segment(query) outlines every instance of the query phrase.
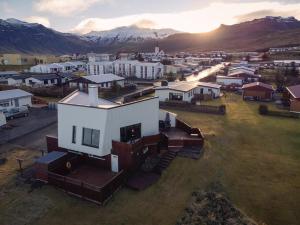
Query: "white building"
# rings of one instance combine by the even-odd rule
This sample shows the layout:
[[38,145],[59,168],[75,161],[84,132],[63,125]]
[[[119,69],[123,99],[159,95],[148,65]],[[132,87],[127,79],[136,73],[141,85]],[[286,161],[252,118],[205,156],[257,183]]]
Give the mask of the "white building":
[[59,63],[45,64],[41,64],[34,66],[31,67],[30,70],[31,73],[59,73],[77,71],[84,71],[86,66],[86,63],[79,61],[71,61],[67,62]]
[[236,77],[224,76],[217,76],[216,79],[216,83],[224,86],[233,85],[238,86],[242,86],[243,84],[244,78],[240,77]]
[[102,74],[100,75],[95,75],[83,76],[73,80],[69,82],[69,86],[79,88],[80,90],[87,89],[90,84],[92,84],[100,88],[111,88],[114,82],[119,85],[119,86],[124,87],[125,83],[125,79],[122,77],[112,74]]
[[155,90],[155,96],[159,97],[159,101],[182,101],[191,102],[192,99],[197,92],[198,86],[197,82],[169,82],[168,86],[164,86],[156,87]]
[[196,93],[199,94],[210,95],[214,98],[216,98],[220,97],[221,91],[221,85],[212,83],[202,82],[198,82],[198,88]]
[[191,102],[191,101],[195,96],[196,95],[210,95],[214,98],[216,98],[220,96],[221,90],[221,85],[212,83],[202,82],[191,82],[181,81],[179,82],[170,82],[169,81],[168,86],[164,86],[156,87],[155,90],[155,96],[159,97],[160,102],[161,101],[182,101]]
[[155,97],[125,104],[119,104],[98,98],[98,88],[90,85],[88,94],[83,92],[77,91],[62,99],[58,104],[58,146],[78,153],[84,153],[99,158],[106,156],[111,154],[112,144],[112,140],[116,141],[127,142],[136,140],[144,136],[156,135],[159,134],[159,99]]
[[25,79],[25,85],[27,86],[36,87],[47,86],[51,86],[58,85],[60,81],[61,78],[58,75],[54,74],[41,74],[39,75],[31,75],[30,77],[26,78]]
[[9,109],[23,106],[32,106],[32,104],[31,99],[33,95],[32,94],[19,89],[11,89],[13,90],[0,91],[0,109],[4,109],[9,110]]
[[119,76],[126,77],[135,77],[143,79],[157,79],[163,77],[164,71],[164,65],[159,62],[155,63],[149,62],[142,62],[135,60],[116,60],[114,61],[93,62],[89,62],[87,68],[88,75],[98,75],[108,73],[112,73]]

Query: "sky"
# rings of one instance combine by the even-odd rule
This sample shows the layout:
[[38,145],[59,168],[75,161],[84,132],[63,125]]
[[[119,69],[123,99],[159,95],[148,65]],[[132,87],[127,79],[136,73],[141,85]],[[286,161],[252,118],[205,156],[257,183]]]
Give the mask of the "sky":
[[151,28],[170,28],[181,31],[194,33],[207,32],[217,28],[222,24],[229,25],[266,16],[293,16],[300,20],[300,0],[277,0],[273,1],[269,0],[200,0],[0,0],[0,19],[14,18],[25,21],[40,23],[48,27],[62,32],[87,33],[91,31],[96,31],[107,30],[122,26],[136,25],[140,27]]

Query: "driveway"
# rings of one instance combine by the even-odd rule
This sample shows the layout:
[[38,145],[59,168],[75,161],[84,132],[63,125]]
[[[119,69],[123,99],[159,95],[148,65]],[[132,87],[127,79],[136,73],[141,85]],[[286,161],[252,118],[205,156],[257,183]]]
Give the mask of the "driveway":
[[27,117],[18,118],[11,120],[8,121],[8,126],[9,124],[12,128],[11,129],[7,129],[1,128],[0,131],[0,144],[5,144],[3,143],[11,142],[16,139],[49,126],[56,123],[57,121],[57,111],[55,110],[44,109],[32,108],[30,111],[29,116]]
[[18,148],[22,148],[36,150],[41,150],[46,151],[46,135],[50,135],[57,136],[57,123],[55,123],[48,126],[38,130],[32,132],[23,136],[16,138],[13,140],[0,145],[0,153],[7,152],[14,149]]

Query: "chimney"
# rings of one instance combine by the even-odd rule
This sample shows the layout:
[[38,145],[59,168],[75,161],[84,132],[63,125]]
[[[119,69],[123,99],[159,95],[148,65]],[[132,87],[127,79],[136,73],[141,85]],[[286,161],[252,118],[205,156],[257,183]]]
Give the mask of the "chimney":
[[90,85],[88,88],[89,102],[90,106],[98,106],[99,102],[98,97],[98,87],[94,85]]

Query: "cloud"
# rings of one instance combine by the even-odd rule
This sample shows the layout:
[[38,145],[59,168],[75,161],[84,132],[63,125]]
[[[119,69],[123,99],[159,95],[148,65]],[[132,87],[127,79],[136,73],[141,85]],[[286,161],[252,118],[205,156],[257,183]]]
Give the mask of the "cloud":
[[244,2],[222,2],[212,3],[203,8],[188,11],[169,13],[151,13],[131,15],[112,18],[87,18],[83,20],[70,31],[72,32],[83,33],[87,33],[91,31],[96,31],[107,30],[122,26],[128,26],[133,24],[140,23],[143,25],[151,25],[152,28],[172,28],[180,31],[191,32],[206,32],[218,28],[222,24],[226,24],[231,25],[242,21],[249,20],[254,18],[268,16],[271,12],[271,16],[293,16],[300,19],[300,3],[294,3],[292,4],[268,1]]
[[142,19],[138,21],[133,24],[134,25],[135,25],[141,28],[153,28],[157,25],[156,24],[154,21],[146,19]]
[[97,3],[105,3],[109,1],[110,0],[38,0],[34,3],[34,7],[37,11],[42,12],[48,12],[56,15],[63,16],[71,16],[72,14],[76,14],[79,12],[85,11],[93,5]]
[[44,25],[46,27],[50,27],[50,22],[48,18],[44,17],[35,16],[31,16],[26,18],[25,17],[25,21],[29,22],[30,23],[38,23]]
[[262,18],[266,16],[277,16],[288,17],[294,15],[300,14],[299,9],[297,13],[297,10],[280,11],[272,10],[262,10],[258,11],[255,11],[247,14],[239,15],[235,17],[238,21],[239,22],[243,22],[259,18]]
[[5,13],[13,13],[14,11],[14,10],[5,0],[4,2],[0,2],[0,10]]

